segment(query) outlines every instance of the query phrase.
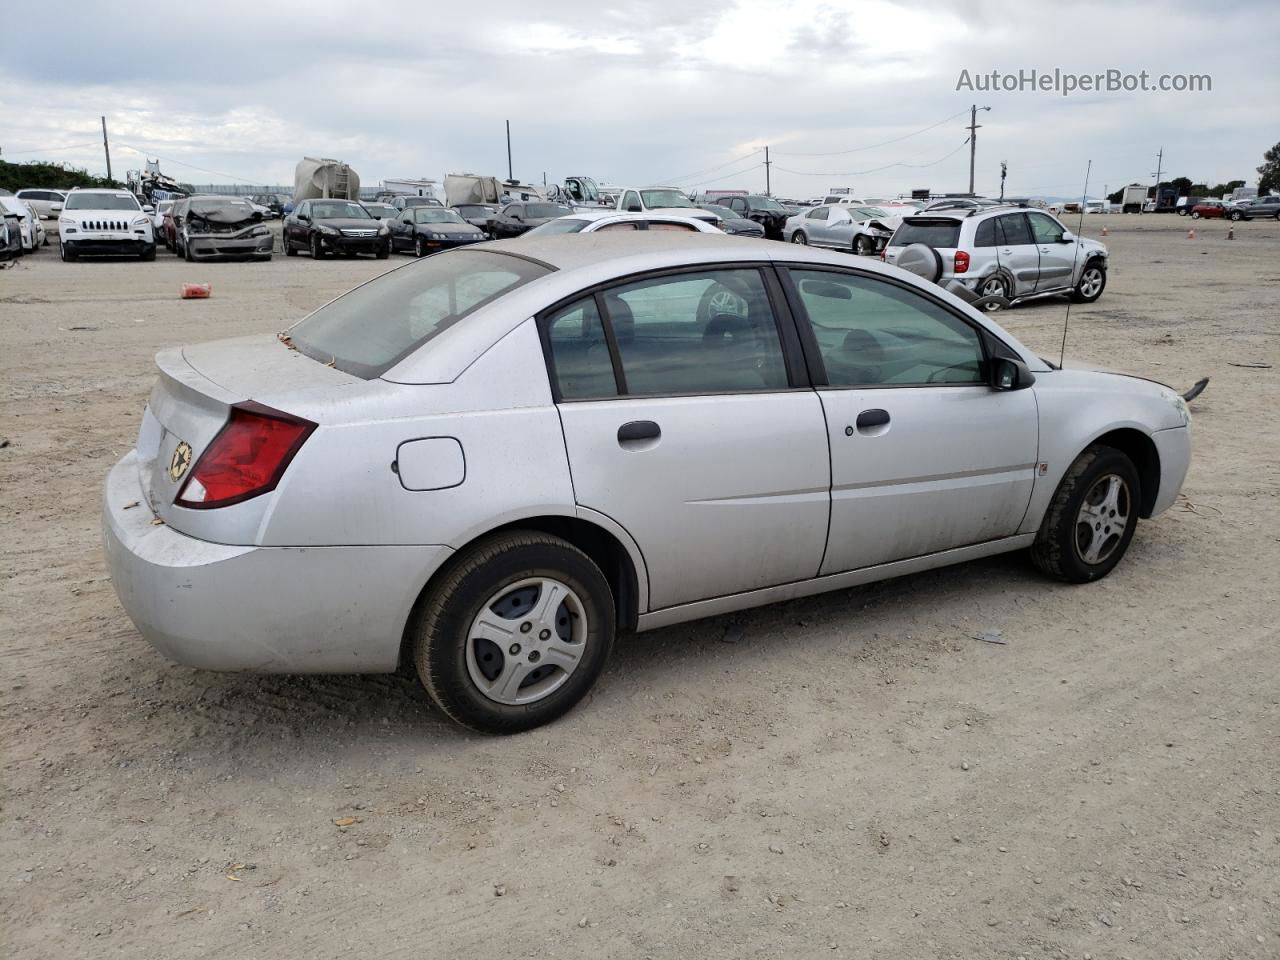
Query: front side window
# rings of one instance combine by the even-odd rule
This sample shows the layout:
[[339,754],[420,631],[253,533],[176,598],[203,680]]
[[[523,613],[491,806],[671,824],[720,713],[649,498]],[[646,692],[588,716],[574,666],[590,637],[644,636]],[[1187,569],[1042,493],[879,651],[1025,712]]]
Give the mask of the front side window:
[[942,307],[914,292],[880,279],[821,271],[791,270],[791,274],[808,317],[831,387],[896,386],[985,383],[984,356],[978,331]]
[[657,395],[691,393],[717,393],[787,388],[789,384],[776,323],[761,274],[753,268],[703,271],[644,280],[613,288],[603,294],[607,316],[615,337],[626,391],[630,395]]
[[1042,244],[1055,244],[1061,241],[1064,229],[1057,221],[1047,215],[1036,213],[1028,214],[1035,242]]
[[633,191],[629,191],[624,194],[623,208],[630,212],[637,212],[641,210],[639,195]]
[[432,257],[385,274],[337,298],[288,329],[293,345],[307,356],[366,379],[377,377],[427,341],[473,312],[509,292],[550,272],[548,268],[517,257],[477,250],[461,250]]
[[548,322],[548,336],[556,378],[561,398],[569,400],[613,397],[617,394],[615,375],[603,324],[594,297],[587,297],[556,312]]
[[638,221],[623,221],[605,225],[592,232],[634,232],[640,229],[640,225]]

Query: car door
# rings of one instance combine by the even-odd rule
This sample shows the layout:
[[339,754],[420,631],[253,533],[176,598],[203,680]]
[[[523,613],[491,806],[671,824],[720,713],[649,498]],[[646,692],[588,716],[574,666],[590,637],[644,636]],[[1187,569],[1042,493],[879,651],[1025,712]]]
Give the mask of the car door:
[[802,221],[802,228],[810,244],[821,246],[824,242],[824,237],[831,208],[824,206],[818,206],[806,212]]
[[401,212],[392,222],[392,243],[394,249],[412,249],[415,241],[415,233],[413,221],[413,211],[408,209]]
[[1039,252],[1025,214],[1019,212],[996,217],[997,243],[997,254],[999,265],[1012,279],[1014,288],[1012,292],[1014,297],[1027,296],[1034,292],[1038,281],[1039,269]]
[[1032,211],[1027,214],[1038,253],[1038,277],[1035,291],[1039,293],[1071,286],[1079,240],[1075,239],[1064,242],[1063,238],[1067,231],[1060,222],[1046,214]]
[[1008,351],[962,314],[909,286],[880,276],[830,268],[788,267],[788,287],[800,316],[801,332],[824,410],[830,445],[832,475],[830,532],[821,575],[915,557],[1013,535],[1021,524],[1032,491],[1038,442],[1037,407],[1032,389],[996,391],[987,384],[987,354]]
[[825,426],[818,396],[806,384],[792,329],[787,353],[775,305],[782,302],[769,274],[756,267],[706,266],[668,272],[601,289],[540,317],[577,502],[582,508],[608,516],[627,530],[645,556],[651,610],[811,578],[818,572],[826,537],[830,475]]

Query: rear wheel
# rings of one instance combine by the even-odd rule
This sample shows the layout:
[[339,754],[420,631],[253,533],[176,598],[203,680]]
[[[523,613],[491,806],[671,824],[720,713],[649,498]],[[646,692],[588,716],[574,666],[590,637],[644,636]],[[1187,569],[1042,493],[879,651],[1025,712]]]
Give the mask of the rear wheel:
[[[984,281],[979,290],[979,297],[997,296],[1010,300],[1010,290],[1008,282],[1002,276],[997,274]],[[989,312],[994,312],[1002,308],[999,303],[989,303],[982,308]]]
[[1128,548],[1136,528],[1140,498],[1139,477],[1132,461],[1121,451],[1102,445],[1093,445],[1086,449],[1068,470],[1053,497],[1031,550],[1032,561],[1044,573],[1067,582],[1084,583],[1106,576],[1119,562]]
[[517,531],[493,536],[468,549],[420,601],[409,628],[414,664],[432,700],[454,721],[485,733],[515,733],[547,723],[571,709],[591,688],[606,663],[614,638],[614,603],[607,581],[593,561],[565,540],[533,531]]
[[181,245],[184,258],[187,262],[194,262],[196,259],[191,250],[189,244],[189,239],[185,239]]
[[807,245],[808,241],[806,236],[802,231],[796,230],[791,237],[791,242],[800,245]]
[[1243,216],[1240,211],[1236,210],[1231,212],[1230,217],[1231,220],[1237,222],[1241,220]]

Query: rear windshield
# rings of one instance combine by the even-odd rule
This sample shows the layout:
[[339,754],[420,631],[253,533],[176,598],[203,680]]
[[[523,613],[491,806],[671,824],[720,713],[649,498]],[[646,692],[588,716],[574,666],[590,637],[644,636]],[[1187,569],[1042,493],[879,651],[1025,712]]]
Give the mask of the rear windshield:
[[934,248],[955,248],[958,243],[961,222],[951,219],[925,218],[913,218],[905,221],[898,227],[891,241],[892,246],[904,246],[914,243],[922,243]]
[[551,272],[550,268],[531,261],[499,253],[464,250],[437,255],[392,271],[352,290],[295,324],[288,332],[294,346],[305,355],[367,380],[377,377],[433,337],[476,310],[520,286]]

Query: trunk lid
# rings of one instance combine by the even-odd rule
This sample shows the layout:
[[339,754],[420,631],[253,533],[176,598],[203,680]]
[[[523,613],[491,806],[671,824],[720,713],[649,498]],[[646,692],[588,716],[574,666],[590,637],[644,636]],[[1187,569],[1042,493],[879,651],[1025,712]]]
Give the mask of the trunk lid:
[[184,533],[214,542],[252,544],[269,494],[215,510],[196,510],[174,506],[174,501],[199,458],[230,417],[231,405],[250,400],[291,413],[317,392],[362,381],[310,359],[287,347],[273,335],[260,335],[161,351],[156,358],[159,375],[148,402],[136,445],[141,491],[156,517]]

